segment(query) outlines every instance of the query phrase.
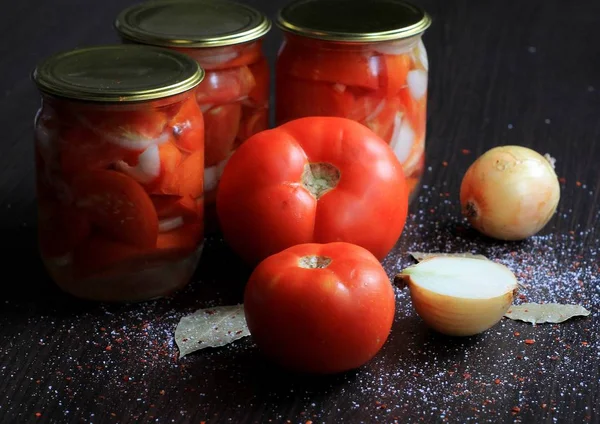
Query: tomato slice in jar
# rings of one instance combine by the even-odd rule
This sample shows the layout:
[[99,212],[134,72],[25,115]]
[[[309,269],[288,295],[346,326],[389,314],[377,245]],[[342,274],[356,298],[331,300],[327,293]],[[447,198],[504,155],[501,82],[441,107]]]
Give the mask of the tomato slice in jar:
[[234,144],[240,125],[241,113],[242,109],[240,103],[231,103],[222,105],[212,108],[205,112],[204,116],[205,124],[205,155],[206,167],[214,166],[229,156],[234,146]]
[[143,110],[129,110],[123,111],[91,110],[75,116],[77,120],[84,126],[101,136],[103,140],[127,150],[139,152],[154,144],[158,144],[167,140],[169,136],[167,129],[168,115],[163,111],[156,109],[145,109]]
[[288,78],[277,86],[277,105],[276,112],[278,125],[291,120],[303,117],[316,116],[327,116],[348,117],[353,114],[355,96],[345,87],[337,87],[330,83],[324,82],[309,81],[292,78]]
[[247,96],[254,89],[256,82],[253,74],[247,66],[241,66],[241,67],[222,70],[210,71],[206,71],[205,77],[196,90],[196,99],[202,110],[211,105],[218,105],[237,101]]
[[38,236],[39,246],[43,257],[48,258],[57,258],[68,254],[72,252],[89,236],[91,229],[90,223],[82,213],[73,207],[65,204],[45,204],[39,208]]
[[184,221],[193,221],[197,219],[200,212],[196,201],[190,196],[157,195],[152,195],[151,199],[153,203],[159,219],[182,217]]
[[383,65],[380,80],[381,87],[387,97],[397,95],[400,90],[407,85],[407,76],[412,62],[410,57],[407,53],[400,55],[382,55],[380,59]]
[[193,198],[197,198],[203,194],[204,168],[204,151],[198,150],[185,157],[173,172],[167,173],[160,183],[159,186],[151,191],[152,194],[172,195],[183,196],[189,196]]
[[73,180],[72,185],[76,205],[85,215],[92,224],[114,239],[130,245],[145,248],[154,246],[158,235],[158,217],[153,204],[148,195],[140,184],[124,174],[111,170],[98,170],[83,173]]
[[132,260],[141,256],[144,252],[142,248],[112,240],[100,235],[94,235],[87,240],[74,252],[73,259],[73,265],[74,275],[78,278],[83,278],[88,277],[105,272],[111,268],[128,261]]
[[159,252],[171,252],[180,251],[181,254],[187,254],[196,249],[204,237],[203,226],[202,222],[186,224],[174,230],[159,234],[157,241],[156,248]]
[[60,166],[63,173],[69,175],[90,170],[104,169],[120,160],[128,162],[135,162],[138,154],[142,151],[128,150],[109,142],[99,134],[89,129],[82,126],[72,126],[62,130],[59,139],[59,146]]
[[169,123],[171,129],[177,146],[184,151],[190,152],[204,148],[204,120],[200,109],[195,99],[192,97],[182,104],[178,112],[175,116]]
[[254,77],[255,85],[249,93],[249,98],[257,107],[267,107],[269,100],[270,70],[268,62],[265,57],[248,67]]
[[262,108],[257,109],[247,106],[242,108],[242,117],[240,121],[239,128],[237,135],[237,144],[233,147],[237,147],[242,142],[249,138],[253,135],[268,128],[268,109]]
[[178,173],[180,182],[180,194],[183,196],[189,196],[193,198],[199,198],[203,193],[204,171],[204,166],[205,160],[203,151],[198,151],[189,155],[182,163]]
[[290,47],[282,50],[278,62],[278,68],[283,78],[290,76],[301,79],[339,84],[376,90],[380,87],[379,77],[380,65],[378,57],[366,51],[315,50],[308,52],[302,49]]

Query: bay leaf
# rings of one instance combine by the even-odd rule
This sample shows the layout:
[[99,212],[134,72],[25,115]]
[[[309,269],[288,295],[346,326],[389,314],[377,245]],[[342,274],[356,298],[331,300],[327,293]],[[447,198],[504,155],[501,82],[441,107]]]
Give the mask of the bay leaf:
[[180,352],[180,358],[198,350],[210,347],[219,347],[227,345],[242,338],[250,335],[247,325],[242,303],[237,305],[223,306],[201,309],[190,315],[182,317],[177,326],[175,332],[175,340]]
[[435,252],[431,253],[417,252],[409,252],[410,255],[418,262],[428,259],[432,257],[438,257],[442,256],[447,257],[458,257],[478,259],[488,260],[488,258],[483,255],[466,252],[462,253],[447,253]]
[[539,303],[525,303],[518,305],[512,305],[504,316],[513,320],[519,320],[533,324],[550,323],[560,323],[577,316],[589,316],[591,312],[579,305],[551,303],[537,304]]

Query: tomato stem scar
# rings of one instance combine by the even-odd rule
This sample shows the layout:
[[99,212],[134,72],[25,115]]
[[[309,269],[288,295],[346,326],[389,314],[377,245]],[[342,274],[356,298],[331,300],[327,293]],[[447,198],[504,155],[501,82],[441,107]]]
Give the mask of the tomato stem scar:
[[311,256],[304,256],[299,259],[298,264],[301,268],[312,269],[320,269],[328,267],[331,264],[332,260],[331,258],[324,256],[309,255]]
[[305,165],[302,177],[302,184],[317,200],[326,193],[335,188],[339,182],[341,174],[338,168],[328,163],[309,163]]

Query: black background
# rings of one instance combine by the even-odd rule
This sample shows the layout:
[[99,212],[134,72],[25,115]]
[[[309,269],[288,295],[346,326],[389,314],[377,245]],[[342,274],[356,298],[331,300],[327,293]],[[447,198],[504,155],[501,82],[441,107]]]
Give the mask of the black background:
[[[571,3],[554,0],[461,1],[429,0],[420,1],[435,21],[424,37],[429,54],[430,70],[427,149],[428,170],[399,244],[384,262],[390,277],[411,262],[408,250],[479,251],[510,266],[526,286],[519,301],[552,301],[582,304],[592,310],[592,316],[555,325],[537,325],[505,320],[483,335],[465,339],[444,338],[427,329],[412,309],[408,292],[398,291],[396,320],[388,342],[374,360],[358,371],[330,378],[308,378],[288,374],[265,363],[249,338],[218,350],[205,350],[178,360],[172,334],[180,317],[204,306],[239,302],[248,272],[216,237],[207,241],[206,252],[190,287],[173,298],[136,305],[102,305],[77,301],[57,291],[43,269],[35,245],[35,207],[32,124],[40,99],[29,77],[37,62],[55,51],[89,45],[119,42],[111,26],[114,16],[132,1],[105,0],[100,2],[23,0],[3,4],[0,20],[0,129],[0,254],[2,269],[0,300],[0,422],[294,422],[570,422],[600,422],[600,330],[597,321],[600,298],[598,259],[600,231],[594,226],[599,216],[600,102],[600,2],[590,0]],[[554,156],[562,190],[558,213],[539,235],[521,243],[499,243],[479,237],[460,217],[458,202],[460,179],[471,162],[487,149],[500,144],[521,144]],[[273,65],[282,34],[275,27],[268,36],[265,48]],[[273,17],[283,1],[248,1]]]

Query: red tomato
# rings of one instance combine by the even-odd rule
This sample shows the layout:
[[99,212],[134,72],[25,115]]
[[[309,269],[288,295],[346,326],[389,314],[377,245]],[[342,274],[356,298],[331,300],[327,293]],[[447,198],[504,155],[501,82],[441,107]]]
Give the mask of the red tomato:
[[389,146],[370,129],[350,119],[334,117],[307,117],[291,121],[274,129],[259,132],[240,145],[226,165],[217,192],[217,211],[224,238],[237,253],[250,263],[255,263],[281,250],[300,243],[343,241],[357,244],[369,250],[379,259],[384,258],[401,235],[407,215],[408,193],[402,166]]
[[251,276],[245,290],[244,304],[247,323],[253,339],[265,355],[285,367],[302,372],[325,374],[341,372],[360,367],[375,356],[387,340],[393,321],[395,310],[394,291],[385,271],[377,259],[367,250],[349,243],[337,242],[326,244],[307,244],[297,245],[269,257],[260,263]]

